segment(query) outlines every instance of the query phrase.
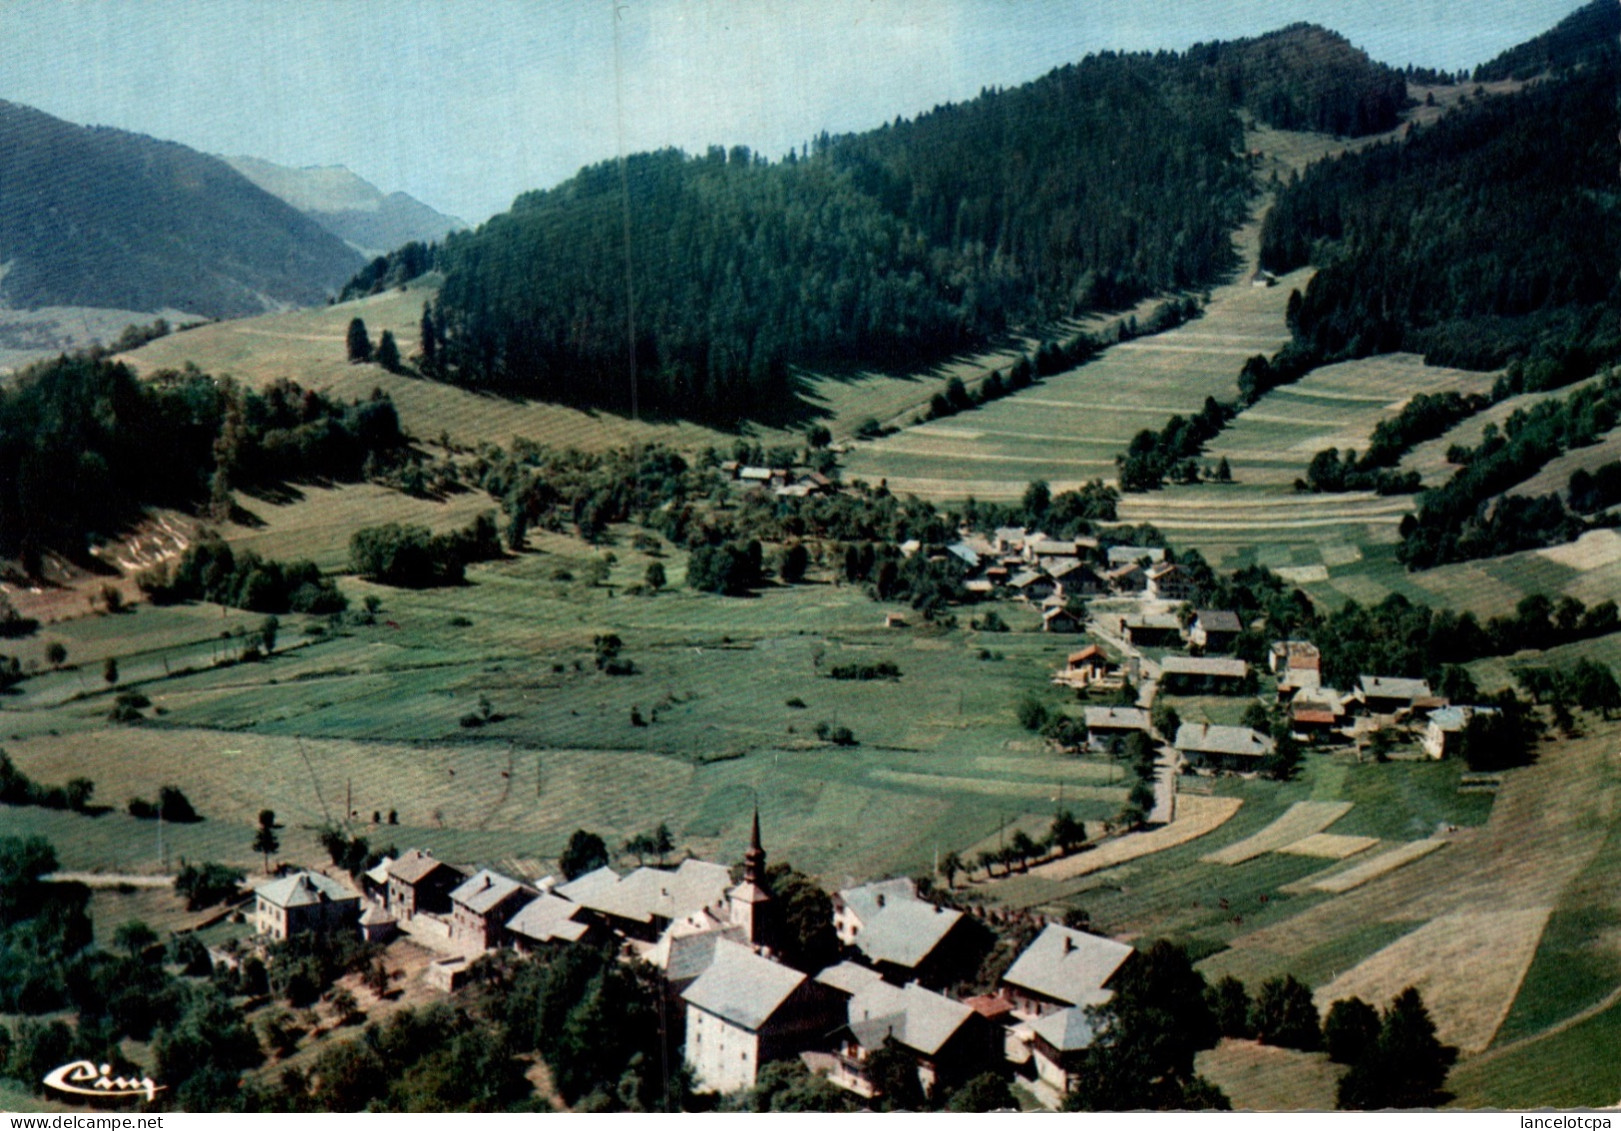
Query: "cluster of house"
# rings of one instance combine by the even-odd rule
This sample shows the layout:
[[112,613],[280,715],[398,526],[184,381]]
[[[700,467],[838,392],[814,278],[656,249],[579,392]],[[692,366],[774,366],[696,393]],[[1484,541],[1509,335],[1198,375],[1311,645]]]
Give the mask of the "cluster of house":
[[1042,608],[1044,631],[1076,633],[1084,630],[1084,620],[1069,609],[1071,598],[1110,594],[1179,601],[1187,599],[1189,588],[1182,568],[1167,560],[1163,547],[1115,546],[1103,549],[1094,538],[1057,539],[1019,527],[1000,527],[988,536],[965,532],[959,540],[945,547],[945,552],[959,559],[966,568],[964,587],[972,595],[984,598],[1002,591]]
[[[526,884],[484,868],[470,875],[417,849],[365,873],[359,893],[324,875],[300,871],[259,887],[255,922],[262,936],[279,940],[300,932],[359,930],[369,939],[381,939],[398,924],[441,930],[464,949],[461,966],[486,949],[508,945],[521,951],[580,943],[616,942],[624,953],[657,967],[684,1040],[684,1057],[702,1091],[731,1092],[753,1086],[762,1065],[796,1057],[836,1084],[866,1098],[877,1094],[868,1061],[888,1045],[914,1061],[921,1088],[955,1087],[978,1075],[1009,1067],[1061,1095],[1094,1033],[1085,1008],[1108,1000],[1111,980],[1135,952],[1129,945],[1050,923],[1013,962],[993,992],[958,1000],[942,991],[977,968],[985,936],[971,916],[920,897],[913,881],[895,878],[839,891],[833,898],[835,932],[844,949],[842,961],[812,974],[779,961],[782,915],[767,878],[757,815],[739,883],[725,866],[688,858],[675,868],[640,867],[623,875],[606,866],[564,883]],[[454,990],[458,979],[438,983]]]
[[722,472],[743,489],[756,488],[780,497],[800,498],[838,494],[839,485],[823,473],[812,471],[796,471],[792,469],[748,465],[735,460],[728,460],[720,465]]
[[[1271,645],[1267,664],[1276,677],[1279,700],[1288,705],[1292,734],[1300,741],[1323,744],[1351,741],[1358,732],[1387,725],[1421,723],[1420,748],[1433,760],[1455,753],[1472,717],[1496,712],[1494,707],[1450,704],[1423,679],[1362,675],[1349,693],[1322,685],[1320,649],[1306,641],[1281,641]],[[1183,723],[1174,736],[1164,735],[1180,757],[1180,765],[1195,770],[1253,772],[1276,747],[1272,737],[1249,727]],[[1214,650],[1228,647],[1244,627],[1231,612],[1200,610],[1186,630],[1175,616],[1124,618],[1123,636],[1133,644],[1146,644],[1186,640]],[[1254,683],[1248,663],[1227,657],[1172,655],[1162,659],[1160,688],[1171,691],[1240,690]],[[1139,660],[1129,656],[1122,669],[1100,646],[1093,644],[1070,654],[1053,682],[1083,691],[1121,686],[1126,679],[1137,681]],[[1086,707],[1084,711],[1088,747],[1096,752],[1117,752],[1132,732],[1155,738],[1150,712],[1139,707]]]

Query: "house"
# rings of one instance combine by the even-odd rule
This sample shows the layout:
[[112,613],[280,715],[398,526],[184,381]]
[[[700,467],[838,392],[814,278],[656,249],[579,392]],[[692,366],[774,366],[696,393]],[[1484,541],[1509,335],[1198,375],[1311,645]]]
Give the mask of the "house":
[[876,972],[849,961],[822,971],[816,980],[847,996],[846,1020],[836,1037],[838,1051],[829,1080],[869,1099],[879,1092],[866,1070],[868,1058],[892,1040],[916,1062],[919,1087],[926,1095],[940,1088],[955,1088],[1002,1059],[1002,1037],[997,1027],[966,1002],[953,1001],[914,982],[900,987],[884,981]]
[[1321,654],[1316,645],[1303,641],[1280,641],[1273,643],[1269,651],[1268,662],[1270,670],[1278,677],[1278,686],[1280,697],[1292,691],[1313,691],[1321,687]]
[[1196,723],[1182,723],[1178,730],[1174,747],[1186,763],[1195,768],[1241,772],[1254,772],[1262,759],[1273,752],[1275,745],[1272,739],[1248,727],[1238,726],[1220,726]]
[[759,1068],[772,1061],[791,1058],[826,1041],[827,1036],[846,1022],[844,995],[798,971],[765,958],[747,946],[725,939],[716,941],[709,966],[681,995],[686,1007],[685,1062],[692,1072],[697,1091],[729,1093],[754,1086]]
[[1164,691],[1174,694],[1238,694],[1252,689],[1253,682],[1249,664],[1243,660],[1221,657],[1194,657],[1171,655],[1161,661],[1160,685]]
[[1162,562],[1147,569],[1145,591],[1149,597],[1167,601],[1185,601],[1191,594],[1191,585],[1185,571],[1174,563]]
[[388,886],[388,907],[397,919],[407,919],[420,913],[447,914],[451,911],[450,892],[467,878],[459,869],[438,860],[427,850],[412,849],[387,866]]
[[369,900],[386,907],[388,900],[388,867],[394,863],[394,857],[384,856],[372,868],[365,871],[359,877],[362,895]]
[[1042,632],[1075,634],[1085,630],[1085,614],[1078,614],[1064,607],[1049,607],[1043,611]]
[[1189,642],[1207,652],[1228,652],[1243,630],[1243,625],[1236,613],[1224,610],[1198,610],[1189,628]]
[[1108,584],[1097,570],[1087,562],[1075,559],[1040,563],[1059,586],[1064,594],[1072,596],[1090,596],[1103,592]]
[[1086,1050],[1090,1048],[1096,1036],[1096,1030],[1084,1007],[1071,1007],[1040,1016],[1028,1025],[1028,1041],[1037,1078],[1062,1094],[1068,1091],[1074,1075],[1080,1068]]
[[1121,634],[1126,641],[1140,647],[1179,647],[1182,642],[1182,625],[1177,615],[1168,613],[1152,614],[1134,614],[1121,618]]
[[1147,570],[1141,564],[1134,562],[1128,562],[1109,567],[1103,575],[1105,581],[1111,590],[1118,593],[1135,593],[1144,591],[1147,584]]
[[1058,584],[1046,573],[1036,570],[1025,570],[1012,577],[1009,583],[1017,596],[1029,601],[1037,602],[1054,594]]
[[307,932],[324,933],[356,930],[362,897],[337,881],[316,873],[306,871],[284,876],[256,889],[255,923],[257,931],[261,936],[284,941],[293,935]]
[[1151,734],[1151,723],[1149,711],[1133,707],[1089,707],[1084,708],[1084,720],[1088,736],[1088,745],[1094,751],[1109,752],[1119,749],[1132,733]]
[[520,952],[531,952],[559,944],[597,941],[607,934],[600,921],[580,905],[549,892],[543,892],[519,908],[504,924],[506,936]]
[[912,979],[931,984],[946,984],[968,961],[972,948],[968,935],[969,926],[961,911],[942,907],[918,898],[913,881],[900,877],[840,891],[834,895],[834,925],[841,942],[855,949],[862,960],[879,972],[897,982]]
[[1359,679],[1356,697],[1371,714],[1393,715],[1409,711],[1435,697],[1427,681],[1419,679],[1362,675]]
[[1499,712],[1497,708],[1462,705],[1444,707],[1431,711],[1421,743],[1422,749],[1429,758],[1439,760],[1458,752],[1471,720],[1475,715],[1494,715]]
[[1311,741],[1323,741],[1341,724],[1341,716],[1327,704],[1307,701],[1297,701],[1290,705],[1291,733],[1302,740]]
[[628,937],[651,943],[673,922],[701,909],[723,907],[731,884],[729,869],[722,865],[687,858],[674,870],[649,867],[638,868],[622,877],[606,866],[553,889],[555,894],[579,904],[604,917],[610,928]]
[[451,892],[450,939],[462,946],[482,950],[500,945],[505,941],[504,928],[506,921],[537,893],[518,881],[488,869],[481,869]]
[[1095,539],[1081,538],[1062,540],[1043,538],[1027,540],[1023,547],[1023,553],[1027,561],[1037,561],[1043,559],[1080,559],[1087,556],[1098,547]]
[[1064,669],[1057,673],[1053,681],[1083,689],[1104,682],[1115,669],[1104,650],[1094,643],[1069,654]]
[[358,924],[362,939],[368,943],[386,943],[397,931],[397,923],[393,916],[379,903],[368,901],[359,918]]
[[1049,924],[1025,949],[1003,975],[1003,985],[1016,1011],[1028,1017],[1040,1017],[1072,1007],[1101,1004],[1110,998],[1109,983],[1135,952],[1131,945],[1056,924]]

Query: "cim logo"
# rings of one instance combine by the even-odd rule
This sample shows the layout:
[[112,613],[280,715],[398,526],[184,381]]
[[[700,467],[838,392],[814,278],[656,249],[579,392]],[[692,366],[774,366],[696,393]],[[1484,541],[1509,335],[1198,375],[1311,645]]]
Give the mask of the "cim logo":
[[112,1077],[110,1064],[97,1065],[91,1061],[81,1060],[56,1068],[43,1078],[46,1087],[68,1094],[103,1098],[124,1099],[145,1096],[149,1102],[155,1100],[156,1091],[162,1090],[150,1077],[128,1078],[122,1076]]

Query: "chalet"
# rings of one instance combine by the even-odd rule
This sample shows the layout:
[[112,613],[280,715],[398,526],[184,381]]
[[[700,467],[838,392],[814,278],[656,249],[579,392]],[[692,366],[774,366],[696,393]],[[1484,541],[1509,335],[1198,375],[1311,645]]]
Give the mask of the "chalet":
[[1099,572],[1089,563],[1078,560],[1065,560],[1042,564],[1049,574],[1061,588],[1063,593],[1070,596],[1090,596],[1104,591],[1108,584]]
[[1114,668],[1107,655],[1099,645],[1092,644],[1069,654],[1066,660],[1066,667],[1060,674],[1062,681],[1083,688],[1100,683],[1108,677]]
[[487,869],[481,869],[450,893],[452,908],[450,923],[450,939],[464,948],[482,950],[501,945],[505,941],[504,928],[506,923],[521,907],[535,896],[535,892],[518,881]]
[[1121,618],[1121,634],[1126,641],[1140,647],[1179,647],[1182,642],[1182,625],[1176,615],[1167,613],[1154,614],[1134,614]]
[[1330,736],[1342,722],[1342,716],[1326,703],[1296,700],[1290,707],[1291,733],[1304,741],[1320,741]]
[[256,889],[255,925],[260,936],[282,941],[301,933],[328,933],[356,930],[361,900],[359,894],[323,875],[306,871],[284,876]]
[[1137,564],[1146,563],[1150,565],[1162,563],[1165,557],[1165,549],[1158,547],[1130,546],[1114,546],[1107,549],[1106,560],[1109,567],[1113,568],[1128,564]]
[[1184,601],[1191,595],[1191,588],[1186,572],[1174,563],[1162,562],[1152,566],[1147,570],[1145,591],[1149,597],[1167,601]]
[[388,886],[388,908],[397,919],[407,919],[420,913],[447,914],[451,911],[450,892],[467,878],[459,869],[438,860],[427,850],[412,849],[387,866]]
[[1077,538],[1065,541],[1044,538],[1039,540],[1031,539],[1024,544],[1023,551],[1024,557],[1029,561],[1037,561],[1045,559],[1071,559],[1078,560],[1087,556],[1096,549],[1098,543],[1093,539]]
[[843,994],[797,971],[759,955],[747,946],[728,940],[718,940],[706,970],[681,994],[686,1006],[685,1062],[693,1074],[697,1091],[728,1093],[754,1086],[759,1068],[771,1061],[789,1059],[818,1044],[847,1021]]
[[600,921],[580,905],[549,892],[543,892],[523,906],[505,922],[505,934],[519,952],[531,952],[562,944],[595,941],[607,934]]
[[1174,694],[1236,694],[1251,690],[1253,682],[1249,664],[1243,660],[1221,657],[1192,657],[1173,655],[1162,660],[1160,686],[1167,692]]
[[1084,631],[1085,625],[1085,614],[1078,614],[1065,607],[1059,606],[1046,608],[1043,613],[1042,631],[1053,633],[1065,633],[1072,634]]
[[1321,652],[1315,645],[1304,641],[1279,641],[1271,645],[1268,658],[1269,669],[1277,676],[1280,697],[1292,691],[1311,691],[1321,687]]
[[1435,697],[1427,681],[1419,679],[1362,675],[1359,679],[1356,697],[1370,714],[1394,715],[1410,711]]
[[1000,554],[1018,554],[1022,552],[1025,541],[1029,536],[1029,532],[1024,527],[999,527],[993,532],[991,540],[996,552]]
[[1198,610],[1189,628],[1189,642],[1207,652],[1228,652],[1243,630],[1243,625],[1236,613],[1224,610]]
[[1135,952],[1131,945],[1051,923],[1025,949],[1003,975],[1004,988],[1016,1011],[1030,1017],[1041,1017],[1072,1007],[1102,1004],[1112,995],[1107,985]]
[[1036,570],[1025,570],[1010,579],[1009,585],[1019,597],[1029,601],[1038,602],[1054,594],[1058,584],[1046,573]]
[[817,981],[847,996],[845,1024],[837,1034],[838,1052],[829,1080],[868,1099],[879,1093],[867,1070],[868,1058],[892,1041],[915,1061],[920,1089],[926,1094],[961,1085],[996,1064],[1002,1057],[1002,1035],[998,1027],[965,1002],[954,1001],[913,982],[903,987],[888,983],[871,970],[848,961],[817,974]]
[[723,907],[731,881],[728,867],[688,858],[676,870],[640,867],[621,877],[609,867],[600,868],[554,889],[554,894],[578,903],[603,917],[611,929],[628,937],[652,943],[671,923],[705,907]]
[[1119,565],[1110,566],[1103,575],[1105,581],[1111,590],[1118,593],[1136,593],[1144,591],[1147,584],[1147,569],[1137,562],[1127,562]]
[[1066,1093],[1096,1035],[1096,1031],[1086,1009],[1081,1007],[1071,1007],[1039,1017],[1027,1026],[1028,1041],[1037,1078],[1062,1094]]
[[841,942],[855,950],[862,961],[896,982],[914,979],[930,984],[946,984],[964,965],[972,948],[968,936],[969,926],[960,911],[942,907],[918,898],[912,880],[899,877],[840,891],[834,895],[834,925]]
[[963,583],[964,590],[978,600],[990,597],[996,589],[996,583],[987,576],[982,578],[969,579]]
[[1149,714],[1146,710],[1133,707],[1089,707],[1084,709],[1084,719],[1088,737],[1088,747],[1095,751],[1108,752],[1119,748],[1132,733],[1151,734],[1151,722]]
[[1182,723],[1178,730],[1175,741],[1175,748],[1184,761],[1194,768],[1254,773],[1262,759],[1273,752],[1275,745],[1272,739],[1248,727],[1238,726],[1219,726],[1196,723]]
[[1430,712],[1421,744],[1426,755],[1432,759],[1439,760],[1458,752],[1471,720],[1477,714],[1491,715],[1498,713],[1496,708],[1462,705],[1439,708]]

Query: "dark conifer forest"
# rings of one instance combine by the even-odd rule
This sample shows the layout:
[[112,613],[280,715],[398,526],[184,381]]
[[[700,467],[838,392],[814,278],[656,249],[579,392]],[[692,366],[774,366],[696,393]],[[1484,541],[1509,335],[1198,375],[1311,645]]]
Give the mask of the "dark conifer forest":
[[854,136],[822,137],[775,162],[740,147],[694,155],[666,150],[590,167],[556,188],[526,194],[476,232],[451,235],[437,257],[446,280],[433,312],[437,376],[550,400],[622,410],[632,407],[632,368],[639,411],[722,420],[780,414],[792,403],[792,366],[913,365],[986,340],[1003,331],[1214,282],[1236,265],[1229,236],[1245,215],[1253,185],[1237,110],[1281,126],[1360,133],[1393,127],[1405,96],[1404,78],[1323,29],[1300,24],[1260,39],[1195,47],[1185,54],[1099,54],[1030,82]]

